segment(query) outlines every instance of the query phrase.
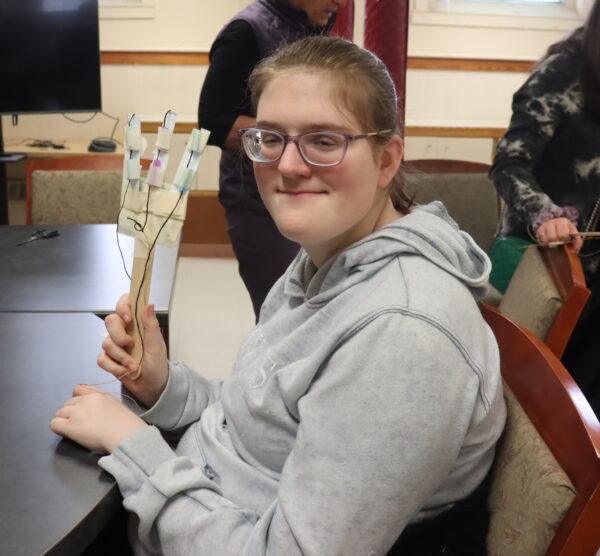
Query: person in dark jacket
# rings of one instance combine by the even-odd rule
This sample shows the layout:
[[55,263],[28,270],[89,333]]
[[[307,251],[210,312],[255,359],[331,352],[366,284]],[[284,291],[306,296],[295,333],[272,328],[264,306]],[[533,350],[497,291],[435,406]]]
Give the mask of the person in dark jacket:
[[542,244],[559,241],[572,243],[580,252],[588,286],[592,293],[564,354],[563,362],[588,398],[596,413],[600,415],[600,349],[596,337],[600,324],[600,241],[584,242],[577,232],[597,231],[600,200],[600,39],[600,0],[596,1],[584,26],[575,30],[568,38],[551,46],[545,56],[513,98],[513,114],[509,129],[498,145],[497,155],[490,174],[496,188],[506,203],[501,235],[536,238]]
[[239,272],[250,295],[257,320],[263,302],[270,288],[288,266],[299,250],[298,244],[288,240],[279,233],[259,196],[250,161],[243,154],[237,131],[254,125],[255,117],[247,90],[247,80],[253,68],[260,60],[274,52],[277,48],[313,34],[327,34],[334,21],[336,12],[347,0],[257,0],[232,18],[219,33],[210,51],[210,65],[201,91],[198,116],[201,126],[211,131],[209,143],[223,149],[220,162],[219,199],[226,212],[228,231],[239,266]]

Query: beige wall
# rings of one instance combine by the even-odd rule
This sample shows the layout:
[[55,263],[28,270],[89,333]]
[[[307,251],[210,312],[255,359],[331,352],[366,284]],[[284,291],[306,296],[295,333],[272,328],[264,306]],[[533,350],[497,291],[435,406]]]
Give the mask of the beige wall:
[[[102,50],[206,52],[223,23],[251,0],[144,0],[147,6],[136,15],[135,7],[120,11],[117,7],[101,8],[100,38]],[[407,76],[406,121],[409,126],[433,126],[502,127],[509,123],[511,94],[526,79],[526,74],[472,71],[439,71],[411,69]],[[103,111],[121,119],[115,138],[119,138],[128,113],[135,111],[147,120],[157,121],[168,108],[177,112],[183,121],[196,121],[198,95],[206,70],[203,66],[103,65],[102,70]],[[415,17],[416,0],[412,0],[409,39],[409,56],[419,56],[535,60],[542,54],[546,47],[566,33],[565,28],[536,30],[419,23]],[[62,140],[67,139],[89,140],[94,137],[110,135],[114,121],[99,113],[91,122],[79,125],[69,122],[59,115],[21,116],[19,127],[12,127],[8,116],[3,119],[5,143],[16,143],[27,138]],[[407,158],[438,157],[491,161],[492,139],[450,139],[435,137],[407,137]],[[201,188],[216,188],[218,149],[209,148],[200,170],[197,186]],[[365,0],[356,0],[356,16],[355,40],[361,44]],[[180,138],[176,151],[180,150],[185,139]],[[86,119],[86,115],[73,115],[78,119]],[[178,160],[180,152],[174,152],[174,158]],[[574,19],[572,27],[580,23]]]

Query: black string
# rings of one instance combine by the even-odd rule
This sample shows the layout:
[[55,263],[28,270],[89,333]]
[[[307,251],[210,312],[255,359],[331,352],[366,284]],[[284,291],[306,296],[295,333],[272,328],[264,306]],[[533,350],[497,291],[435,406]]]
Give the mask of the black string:
[[145,220],[143,225],[138,222],[138,221],[131,217],[126,218],[134,223],[134,229],[139,232],[144,232],[148,220],[149,214],[149,209],[150,191],[152,187],[148,186],[148,190],[146,202],[145,216]]
[[137,332],[140,338],[141,346],[141,358],[138,363],[138,367],[141,367],[141,362],[143,358],[144,350],[144,341],[138,318],[138,309],[139,301],[143,287],[147,274],[148,267],[151,256],[160,235],[162,231],[174,213],[184,194],[184,190],[182,190],[173,208],[160,227],[149,249],[141,279],[134,306],[134,316]]
[[121,214],[125,204],[126,199],[130,186],[130,180],[128,180],[127,186],[123,196],[123,200],[119,209],[117,220],[116,237],[118,249],[120,254],[123,265],[124,270],[129,280],[131,280],[131,276],[127,268],[126,263],[122,249],[120,244],[119,233],[119,225]]

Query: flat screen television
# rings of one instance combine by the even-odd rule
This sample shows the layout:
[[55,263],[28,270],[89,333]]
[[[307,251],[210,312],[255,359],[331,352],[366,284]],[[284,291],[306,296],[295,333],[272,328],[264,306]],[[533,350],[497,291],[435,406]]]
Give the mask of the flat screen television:
[[0,114],[58,113],[67,112],[101,112],[101,93],[98,12],[98,0],[0,0]]

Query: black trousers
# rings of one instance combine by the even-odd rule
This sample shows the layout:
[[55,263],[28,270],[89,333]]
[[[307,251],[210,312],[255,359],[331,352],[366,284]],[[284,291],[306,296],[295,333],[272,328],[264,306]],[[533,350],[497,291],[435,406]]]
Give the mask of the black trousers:
[[238,263],[239,273],[250,295],[256,319],[257,320],[262,305],[268,292],[276,281],[285,271],[300,249],[299,245],[285,238],[278,230],[270,215],[266,212],[226,209],[226,215],[228,223],[228,231]]
[[588,277],[587,285],[591,292],[590,297],[577,323],[563,355],[562,362],[584,394],[598,417],[600,414],[600,271],[597,271],[594,276]]
[[489,513],[487,507],[487,503],[492,481],[492,469],[475,491],[466,498],[458,502],[449,510],[431,519],[412,524],[406,527],[390,551],[386,556],[487,556],[486,538],[489,527]]

